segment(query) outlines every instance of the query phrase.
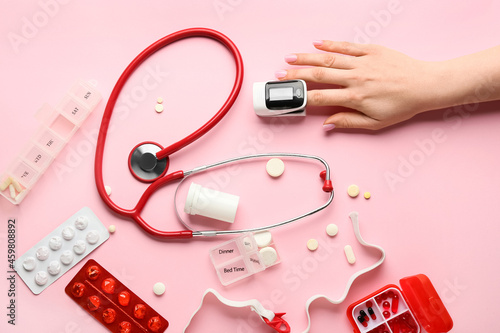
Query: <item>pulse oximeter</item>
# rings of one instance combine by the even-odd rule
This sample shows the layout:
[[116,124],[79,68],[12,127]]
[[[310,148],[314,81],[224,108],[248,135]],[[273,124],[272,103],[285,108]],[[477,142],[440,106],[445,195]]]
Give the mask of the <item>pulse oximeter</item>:
[[263,117],[290,116],[305,116],[306,112],[305,107],[307,103],[307,89],[305,81],[301,80],[289,80],[287,81],[279,81],[257,82],[253,84],[253,103],[256,114]]

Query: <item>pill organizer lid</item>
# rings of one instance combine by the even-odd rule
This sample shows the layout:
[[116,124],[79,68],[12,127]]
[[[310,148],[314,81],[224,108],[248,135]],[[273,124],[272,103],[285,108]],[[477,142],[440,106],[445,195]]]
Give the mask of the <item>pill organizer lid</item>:
[[410,307],[416,318],[422,327],[429,333],[438,333],[447,332],[451,330],[453,326],[453,321],[431,282],[427,276],[419,273],[418,275],[407,277],[400,280],[400,284]]

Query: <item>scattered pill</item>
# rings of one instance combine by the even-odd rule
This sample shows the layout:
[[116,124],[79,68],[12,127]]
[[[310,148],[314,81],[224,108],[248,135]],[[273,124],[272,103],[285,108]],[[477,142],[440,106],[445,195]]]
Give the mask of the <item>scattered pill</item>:
[[48,276],[46,272],[44,271],[40,271],[36,273],[35,277],[35,281],[37,285],[42,286],[46,284],[48,280]]
[[112,192],[112,188],[110,186],[106,185],[105,188],[105,190],[108,196],[110,196]]
[[116,231],[116,227],[115,225],[111,225],[108,227],[108,231],[111,233],[114,233]]
[[0,185],[0,191],[2,191],[2,192],[8,188],[11,183],[11,177],[7,177]]
[[45,246],[41,246],[36,252],[36,256],[38,260],[43,261],[47,259],[49,255],[49,249]]
[[317,240],[315,239],[309,239],[307,243],[307,248],[312,251],[318,250],[317,249],[319,244]]
[[358,186],[353,184],[349,186],[347,191],[349,196],[353,198],[357,197],[359,195],[360,191]]
[[266,266],[270,266],[275,264],[278,259],[278,257],[277,253],[275,249],[271,247],[263,247],[259,252],[262,257],[263,263]]
[[328,224],[326,228],[326,232],[328,235],[333,237],[333,236],[337,235],[338,231],[338,226],[334,224]]
[[61,266],[59,262],[55,260],[50,262],[47,268],[47,272],[53,276],[57,275],[59,274],[61,270]]
[[9,187],[10,196],[13,200],[14,198],[15,200],[16,194],[15,188],[13,184],[10,184]]
[[285,169],[285,167],[284,163],[281,159],[277,158],[272,158],[267,162],[266,166],[266,170],[268,174],[272,177],[278,177],[282,175]]
[[349,264],[353,264],[357,261],[356,260],[352,247],[350,245],[346,245],[344,248],[344,250],[347,260]]
[[14,187],[17,192],[19,193],[23,191],[22,187],[21,186],[17,180],[13,178],[10,178],[11,182],[11,183]]
[[164,108],[162,104],[156,104],[155,109],[156,112],[159,113],[163,112]]
[[369,192],[365,192],[364,195],[365,200],[366,199],[370,199],[371,195],[371,193]]
[[23,262],[23,268],[28,271],[31,271],[35,269],[36,265],[36,259],[33,257],[27,257]]
[[160,104],[164,103],[163,102],[163,98],[162,97],[158,97],[157,99],[157,103]]
[[254,233],[254,238],[256,242],[258,247],[261,248],[266,247],[270,245],[272,241],[272,236],[271,232],[267,231],[260,231],[262,232],[258,232]]
[[395,315],[398,312],[399,298],[398,294],[393,296],[392,305],[392,311]]
[[153,291],[156,295],[160,296],[163,295],[166,289],[165,285],[163,283],[159,282],[156,282],[153,287]]

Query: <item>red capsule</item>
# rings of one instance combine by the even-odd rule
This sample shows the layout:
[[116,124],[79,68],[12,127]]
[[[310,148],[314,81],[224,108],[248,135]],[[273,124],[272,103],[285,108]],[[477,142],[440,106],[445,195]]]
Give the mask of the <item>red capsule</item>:
[[390,303],[388,301],[384,301],[383,304],[382,303],[384,309],[389,309],[390,307]]
[[116,286],[116,282],[115,280],[111,278],[106,278],[108,279],[103,280],[101,287],[102,287],[103,291],[109,294],[113,294]]
[[393,296],[392,305],[392,311],[395,315],[398,312],[399,298],[398,294]]
[[363,316],[361,316],[361,315],[357,317],[358,321],[364,326],[362,327],[367,327],[368,325]]
[[126,291],[123,291],[118,294],[118,298],[119,304],[123,306],[127,306],[129,304],[130,300],[130,293]]
[[111,308],[108,308],[104,310],[102,315],[103,319],[104,322],[109,324],[114,322],[116,317],[116,312],[115,310]]
[[124,321],[119,324],[120,331],[118,332],[121,333],[131,333],[132,331],[132,326],[130,322]]
[[157,316],[150,318],[150,320],[148,322],[148,328],[154,332],[158,332],[161,329],[162,325],[160,318]]
[[369,318],[364,310],[361,310],[360,312],[360,316],[362,316],[366,322],[369,321]]
[[88,299],[87,304],[89,311],[94,311],[98,309],[100,305],[100,300],[98,296],[90,296]]
[[384,318],[386,318],[386,319],[390,317],[390,312],[388,311],[384,311],[383,314]]
[[370,307],[368,309],[368,313],[369,313],[371,318],[374,320],[376,320],[377,317],[376,316],[373,309]]
[[372,308],[373,304],[372,301],[367,301],[366,304],[367,309],[368,308]]
[[96,280],[99,276],[101,272],[98,266],[93,265],[93,266],[88,267],[87,271],[87,275],[90,280]]
[[135,318],[139,319],[143,319],[145,317],[146,311],[146,306],[142,304],[136,304],[134,308],[134,314]]
[[85,285],[84,285],[81,283],[77,282],[73,284],[71,292],[73,296],[78,298],[82,296],[84,293],[85,289]]

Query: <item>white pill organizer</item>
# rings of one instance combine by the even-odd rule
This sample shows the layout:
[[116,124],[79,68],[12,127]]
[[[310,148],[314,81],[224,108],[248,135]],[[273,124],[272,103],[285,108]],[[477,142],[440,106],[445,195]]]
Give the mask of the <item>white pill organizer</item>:
[[36,117],[41,123],[40,127],[22,151],[0,178],[0,194],[13,204],[20,204],[41,176],[47,169],[58,154],[102,99],[100,94],[89,82],[79,81],[65,95],[55,109],[45,103],[37,113]]
[[218,276],[222,284],[226,286],[240,280],[262,271],[269,267],[276,265],[280,262],[280,257],[271,238],[268,244],[259,246],[253,233],[246,233],[236,238],[226,242],[210,250],[210,256]]
[[94,250],[109,238],[109,233],[106,228],[90,208],[84,207],[73,215],[15,261],[14,266],[18,274],[34,294],[40,293]]

